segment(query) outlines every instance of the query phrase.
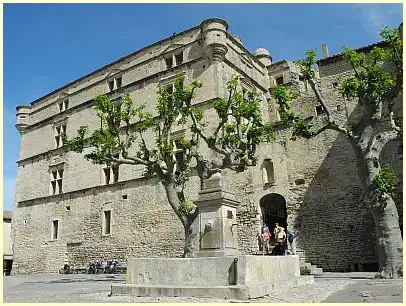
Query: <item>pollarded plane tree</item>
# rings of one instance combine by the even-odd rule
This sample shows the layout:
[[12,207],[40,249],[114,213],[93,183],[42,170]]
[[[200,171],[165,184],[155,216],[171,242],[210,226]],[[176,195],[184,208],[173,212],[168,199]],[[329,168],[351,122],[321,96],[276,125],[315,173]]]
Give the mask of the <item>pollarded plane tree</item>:
[[293,141],[298,137],[307,138],[312,138],[327,130],[333,130],[344,135],[352,147],[356,159],[359,176],[363,185],[367,206],[371,209],[375,224],[378,247],[379,278],[395,278],[402,277],[402,238],[399,223],[398,212],[394,201],[395,177],[390,165],[381,165],[380,156],[386,144],[402,137],[402,131],[400,119],[401,114],[395,114],[395,103],[402,90],[403,78],[402,41],[397,30],[384,27],[380,34],[386,43],[386,48],[381,48],[376,46],[367,54],[348,48],[344,48],[343,57],[351,66],[352,74],[341,79],[338,91],[344,98],[357,104],[361,114],[360,119],[354,124],[341,125],[334,119],[323,95],[328,93],[319,92],[315,77],[316,57],[316,50],[307,50],[305,58],[296,62],[306,80],[310,86],[318,102],[325,112],[324,122],[315,129],[313,118],[301,118],[291,110],[289,102],[295,98],[297,94],[288,90],[282,86],[278,86],[273,89],[272,94],[278,104],[282,122],[291,127]]
[[[83,153],[85,149],[92,151],[83,156],[96,164],[108,164],[115,167],[122,164],[145,166],[145,177],[156,176],[165,188],[168,202],[184,227],[185,239],[183,257],[194,257],[193,241],[197,236],[192,225],[198,215],[198,209],[185,192],[186,185],[191,175],[191,171],[194,166],[201,180],[208,178],[215,172],[226,168],[241,172],[256,163],[255,150],[260,141],[263,126],[260,108],[261,102],[259,93],[251,92],[243,95],[239,82],[239,77],[235,76],[228,83],[228,96],[223,99],[215,99],[210,102],[219,117],[212,132],[208,135],[203,120],[203,111],[192,102],[196,90],[202,86],[197,80],[185,86],[183,77],[177,78],[174,83],[174,90],[169,92],[166,86],[159,87],[155,116],[150,112],[145,111],[145,105],[136,107],[129,95],[124,95],[112,102],[107,95],[95,97],[95,106],[98,116],[101,120],[101,126],[90,134],[87,126],[80,127],[77,136],[71,139],[64,138],[64,144],[67,150]],[[201,153],[202,139],[208,147],[216,152],[218,158],[207,161]],[[183,137],[173,136],[178,125],[188,126]],[[180,161],[176,154],[179,149],[184,151]],[[155,135],[152,143],[147,135]]]

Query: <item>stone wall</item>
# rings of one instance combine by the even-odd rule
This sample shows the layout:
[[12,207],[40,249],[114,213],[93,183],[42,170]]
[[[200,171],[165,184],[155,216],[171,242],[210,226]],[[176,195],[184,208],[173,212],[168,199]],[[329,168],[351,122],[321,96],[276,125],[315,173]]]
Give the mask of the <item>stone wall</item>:
[[[301,80],[293,64],[283,61],[267,68],[229,36],[224,44],[228,51],[222,61],[212,61],[204,55],[200,29],[196,27],[126,57],[34,103],[31,108],[30,125],[22,135],[20,158],[16,186],[16,211],[13,217],[12,232],[14,240],[14,262],[13,273],[55,273],[67,262],[86,268],[90,260],[116,258],[126,262],[127,257],[176,257],[182,255],[184,234],[181,224],[167,202],[164,189],[156,180],[142,178],[143,166],[121,165],[119,183],[103,186],[103,168],[85,160],[82,154],[65,153],[60,149],[54,149],[53,127],[60,120],[66,120],[68,136],[73,136],[81,124],[89,125],[91,130],[98,127],[99,122],[91,101],[94,95],[108,92],[107,79],[111,73],[121,72],[125,92],[129,93],[136,105],[145,103],[148,111],[154,112],[157,86],[171,83],[179,73],[185,75],[186,83],[196,79],[204,84],[198,91],[194,102],[203,108],[209,132],[217,119],[214,110],[209,107],[207,101],[213,98],[226,96],[226,83],[237,72],[244,77],[244,86],[259,89],[263,94],[263,114],[265,118],[276,119],[275,102],[269,99],[268,89],[274,76],[282,74],[292,89],[299,91],[301,95],[292,105],[301,116],[314,116],[319,125],[323,116],[316,116],[315,99],[311,91]],[[353,262],[376,261],[374,225],[371,215],[363,202],[360,182],[357,174],[354,156],[347,141],[335,132],[327,131],[310,140],[288,141],[286,149],[276,143],[261,145],[258,149],[258,164],[243,173],[223,172],[231,191],[237,194],[242,203],[237,210],[238,249],[243,255],[258,251],[257,235],[262,224],[260,200],[271,193],[280,195],[286,200],[288,228],[294,232],[299,254],[328,271],[347,271]],[[359,115],[354,103],[345,102],[335,91],[339,77],[350,74],[348,66],[340,59],[319,66],[320,81],[318,85],[332,111],[333,116],[342,123],[355,121]],[[402,219],[402,158],[401,143],[394,142],[386,147],[381,161],[394,165],[398,179],[397,205]],[[63,194],[50,196],[50,168],[62,164],[64,168]],[[180,47],[184,48],[184,64],[167,70],[164,66],[165,56]],[[274,169],[274,182],[265,186],[262,175],[264,159],[271,159]],[[190,200],[197,200],[200,182],[194,175],[186,187]],[[64,91],[69,95],[70,109],[58,115],[57,103],[61,98]],[[111,209],[111,234],[103,234],[103,213]],[[55,219],[59,221],[59,238],[52,240],[52,223]],[[202,144],[201,151],[209,160],[217,156]],[[187,131],[187,126],[178,126],[177,132]],[[153,143],[153,134],[147,136],[147,142]],[[287,132],[282,130],[281,137]]]

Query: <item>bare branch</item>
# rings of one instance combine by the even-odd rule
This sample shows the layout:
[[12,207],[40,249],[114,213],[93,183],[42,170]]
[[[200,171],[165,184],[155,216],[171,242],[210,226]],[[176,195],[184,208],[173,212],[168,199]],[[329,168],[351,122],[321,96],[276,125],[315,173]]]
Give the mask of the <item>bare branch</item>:
[[118,164],[130,164],[134,165],[138,164],[143,165],[148,165],[148,162],[146,161],[135,157],[125,156],[125,154],[123,154],[123,158],[117,158],[112,156],[105,158],[108,159],[110,161],[112,161]]
[[400,127],[396,125],[394,117],[394,113],[392,109],[390,109],[389,117],[390,119],[390,125],[392,129],[398,132],[402,131]]
[[377,134],[373,139],[370,147],[367,154],[366,155],[366,159],[371,158],[375,156],[379,156],[382,150],[385,146],[388,143],[395,140],[396,139],[401,136],[401,131],[398,131],[392,130],[390,131],[382,132]]
[[331,116],[329,108],[328,108],[326,103],[325,103],[324,99],[318,89],[317,89],[313,79],[310,77],[308,77],[308,80],[311,87],[317,98],[317,99],[322,106],[325,111],[327,115],[328,120],[331,121],[330,115]]

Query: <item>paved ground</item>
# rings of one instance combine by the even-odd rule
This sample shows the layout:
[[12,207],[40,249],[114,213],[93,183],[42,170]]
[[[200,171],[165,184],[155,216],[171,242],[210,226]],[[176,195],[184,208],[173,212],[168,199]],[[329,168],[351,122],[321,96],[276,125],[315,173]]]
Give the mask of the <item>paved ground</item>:
[[[4,302],[98,302],[103,303],[110,302],[114,303],[131,302],[141,303],[146,302],[207,302],[242,302],[240,301],[220,300],[196,298],[165,298],[109,297],[111,283],[124,283],[124,275],[94,275],[80,274],[78,275],[46,275],[24,276],[4,276],[3,281],[3,290]],[[315,278],[315,284],[287,290],[275,291],[272,295],[257,299],[251,300],[251,302],[293,303],[313,303],[324,302],[328,303],[343,302],[349,302],[358,303],[362,302],[373,303],[395,302],[401,303],[403,299],[403,280],[379,280],[373,279],[373,273],[353,272],[355,273],[325,273]]]

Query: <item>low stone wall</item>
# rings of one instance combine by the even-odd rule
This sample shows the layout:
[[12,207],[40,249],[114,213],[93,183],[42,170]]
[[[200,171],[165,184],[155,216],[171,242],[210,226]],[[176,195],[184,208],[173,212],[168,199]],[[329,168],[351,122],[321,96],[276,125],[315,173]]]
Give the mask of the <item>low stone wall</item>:
[[156,285],[165,286],[169,285],[184,286],[216,286],[239,285],[247,285],[291,278],[300,276],[299,260],[298,256],[264,256],[241,255],[237,256],[188,258],[129,258],[127,264],[127,275],[126,280],[127,284],[142,285]]

